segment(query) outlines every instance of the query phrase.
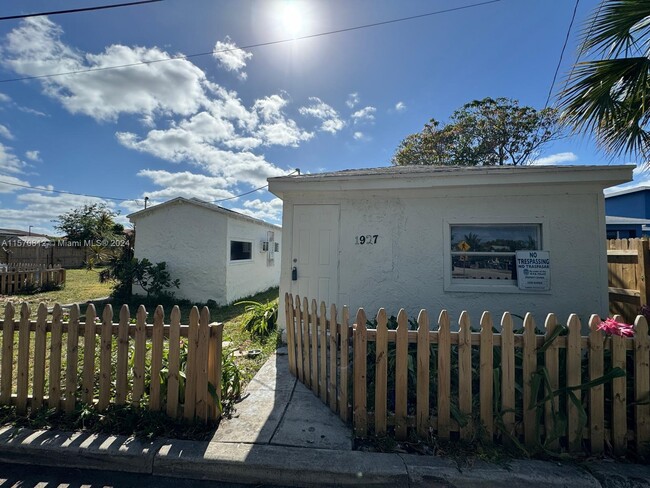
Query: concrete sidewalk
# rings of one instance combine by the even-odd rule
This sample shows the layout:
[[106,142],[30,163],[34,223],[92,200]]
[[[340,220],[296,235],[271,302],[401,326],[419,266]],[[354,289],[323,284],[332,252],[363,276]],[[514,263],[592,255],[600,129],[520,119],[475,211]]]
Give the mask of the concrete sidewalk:
[[163,439],[148,443],[126,437],[18,429],[9,427],[0,430],[0,461],[27,464],[146,473],[153,475],[247,483],[275,484],[289,486],[323,486],[500,487],[507,483],[511,487],[622,487],[631,488],[650,487],[650,468],[646,466],[600,462],[585,463],[582,467],[539,461],[515,460],[506,467],[479,462],[469,468],[459,469],[454,461],[428,456],[373,453],[353,451],[351,431],[316,396],[289,374],[286,355],[279,351],[263,367],[248,387],[244,399],[239,403],[234,417],[223,421],[212,440],[203,442]]

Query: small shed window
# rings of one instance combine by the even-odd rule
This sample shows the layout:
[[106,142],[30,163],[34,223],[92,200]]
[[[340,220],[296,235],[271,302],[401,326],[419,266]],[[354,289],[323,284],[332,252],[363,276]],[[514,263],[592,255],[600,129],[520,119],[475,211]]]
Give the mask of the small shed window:
[[230,261],[237,261],[252,260],[252,242],[248,241],[241,241],[232,240],[230,243]]
[[524,250],[541,250],[541,224],[471,224],[465,225],[459,224],[450,226],[450,248],[452,281],[458,283],[466,283],[470,280],[479,280],[483,283],[517,284],[517,272],[515,258],[515,251]]

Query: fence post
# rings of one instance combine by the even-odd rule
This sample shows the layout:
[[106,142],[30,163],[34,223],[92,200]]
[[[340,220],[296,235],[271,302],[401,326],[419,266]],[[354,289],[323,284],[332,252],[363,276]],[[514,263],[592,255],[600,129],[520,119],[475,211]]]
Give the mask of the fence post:
[[[604,448],[604,385],[598,385],[589,389],[589,412],[590,426],[589,424],[591,452],[596,454],[602,452]],[[600,324],[600,318],[596,315],[592,315],[589,322],[590,333],[589,336],[589,380],[593,380],[602,376],[604,371],[603,340],[603,333],[597,328]]]
[[128,383],[127,378],[128,355],[129,345],[130,312],[128,305],[123,304],[120,311],[118,331],[117,352],[116,381],[116,404],[121,405],[126,404]]
[[166,411],[168,416],[175,418],[178,416],[179,391],[179,378],[180,340],[180,310],[177,304],[173,306],[170,318],[169,345],[168,362],[168,378]]
[[19,330],[17,384],[16,410],[19,415],[25,413],[27,405],[28,388],[29,368],[30,363],[29,359],[30,343],[30,322],[29,324],[30,311],[27,303],[23,302],[21,308]]
[[151,350],[151,367],[149,410],[159,411],[161,408],[161,384],[160,373],[162,366],[164,340],[163,336],[164,332],[164,308],[159,304],[154,311]]
[[349,314],[348,306],[344,306],[342,311],[340,361],[340,393],[339,414],[342,421],[347,423],[350,417],[349,412],[349,353],[350,337]]
[[297,377],[296,371],[295,345],[295,337],[293,303],[293,296],[288,293],[285,293],[285,325],[287,337],[288,360],[290,373]]
[[506,431],[509,435],[504,438],[505,445],[512,444],[512,439],[516,438],[515,425],[515,351],[513,325],[511,314],[507,312],[502,315],[501,324],[501,409],[500,413]]
[[111,304],[106,304],[102,314],[102,324],[100,328],[100,344],[101,342],[100,354],[99,398],[98,407],[100,411],[106,409],[110,403],[111,389],[111,365],[112,341],[113,335],[112,331],[113,321],[113,310]]
[[330,339],[330,361],[329,384],[329,405],[331,410],[335,413],[337,412],[338,395],[337,394],[337,360],[338,342],[337,309],[335,304],[331,304],[330,309],[329,329]]
[[460,437],[464,440],[470,440],[472,432],[472,377],[471,338],[470,319],[467,311],[462,311],[459,320],[458,345],[458,383],[459,387],[458,400],[458,405],[461,415],[466,418],[466,425],[460,427]]
[[295,321],[295,333],[297,350],[296,363],[296,377],[304,384],[305,380],[304,369],[303,335],[301,301],[298,295],[295,298],[295,305],[296,307],[294,311]]
[[193,419],[195,415],[196,389],[197,360],[199,317],[199,313],[198,309],[195,305],[191,310],[189,318],[188,343],[188,354],[186,372],[185,397],[184,400],[184,417],[189,420]]
[[650,305],[650,287],[647,283],[647,278],[650,273],[650,259],[648,259],[648,255],[650,246],[650,241],[645,238],[637,240],[638,263],[637,268],[637,283],[639,287],[641,306],[646,305]]
[[437,369],[438,389],[436,401],[437,403],[437,432],[439,437],[444,440],[448,440],[450,436],[450,411],[451,395],[450,391],[451,373],[451,342],[449,317],[446,310],[442,310],[439,315],[438,320],[438,348]]
[[480,332],[480,356],[479,377],[480,419],[485,428],[489,441],[493,441],[493,400],[494,396],[493,391],[493,324],[490,313],[486,311],[482,314],[480,322],[481,327]]
[[138,406],[144,393],[144,383],[146,347],[146,323],[147,313],[144,305],[139,305],[136,315],[135,340],[134,362],[133,371],[133,381],[132,404]]
[[79,328],[79,321],[80,313],[78,304],[74,304],[70,310],[68,328],[66,364],[66,380],[64,406],[66,413],[70,413],[74,411],[76,400],[77,376],[78,354]]
[[310,332],[311,354],[311,388],[315,395],[318,395],[319,389],[318,360],[319,339],[318,328],[318,306],[316,300],[312,298],[311,307],[311,328]]
[[50,356],[49,387],[49,392],[48,407],[60,409],[61,387],[62,346],[62,308],[58,303],[54,305],[52,316]]
[[353,412],[354,432],[357,437],[365,437],[367,433],[367,348],[366,325],[366,316],[364,311],[361,307],[356,314],[356,326],[353,330],[353,388],[354,392],[353,397],[354,407]]
[[34,355],[33,398],[32,408],[36,409],[40,408],[43,404],[45,384],[45,371],[46,349],[47,319],[48,312],[46,304],[41,302],[38,309],[37,316],[37,320],[35,336]]
[[221,387],[222,365],[222,349],[223,327],[223,323],[212,323],[210,326],[210,344],[208,354],[208,380],[213,386],[216,396],[215,400],[210,395],[209,402],[209,418],[213,420],[219,418],[219,413],[221,410]]
[[387,342],[388,337],[387,328],[387,317],[384,307],[378,311],[377,318],[376,340],[375,371],[375,434],[379,436],[386,434],[387,422]]
[[11,401],[12,389],[14,346],[14,336],[15,324],[14,320],[15,310],[14,305],[9,301],[5,306],[5,310],[3,326],[2,361],[0,380],[0,403],[3,405],[10,405]]
[[209,335],[209,327],[210,313],[206,305],[201,310],[200,315],[197,346],[196,393],[196,416],[204,422],[207,422],[208,416],[208,400],[209,396],[208,383],[208,357]]
[[404,309],[400,309],[397,318],[396,347],[395,374],[395,436],[397,440],[405,440],[407,437],[407,411],[408,389],[408,318]]
[[320,333],[320,352],[319,389],[320,399],[327,405],[327,347],[328,343],[327,336],[327,326],[326,307],[324,302],[321,302],[319,323]]
[[418,435],[425,438],[428,434],[430,413],[429,394],[430,372],[429,368],[430,364],[429,318],[426,310],[421,310],[418,316],[417,345],[417,383],[416,390],[417,394],[416,415],[416,427]]
[[[582,383],[581,376],[581,324],[577,315],[571,314],[569,318],[568,325],[569,333],[567,341],[566,361],[567,379],[567,387],[578,386]],[[567,427],[568,443],[570,451],[579,449],[582,437],[579,428],[579,415],[578,410],[572,401],[568,400],[567,405],[568,414],[567,417]],[[580,400],[581,393],[578,389],[575,393]]]
[[95,363],[95,354],[96,324],[95,326],[96,311],[93,304],[89,304],[86,310],[84,341],[84,345],[82,383],[82,401],[89,405],[93,403],[94,396],[93,391],[94,385]]
[[650,393],[650,339],[648,336],[648,325],[646,319],[641,315],[635,320],[634,355],[634,373],[635,371],[634,397],[636,402],[634,409],[636,425],[635,438],[635,442],[638,453],[642,455],[647,453],[649,449],[647,444],[650,440],[650,405],[647,404],[647,400]]

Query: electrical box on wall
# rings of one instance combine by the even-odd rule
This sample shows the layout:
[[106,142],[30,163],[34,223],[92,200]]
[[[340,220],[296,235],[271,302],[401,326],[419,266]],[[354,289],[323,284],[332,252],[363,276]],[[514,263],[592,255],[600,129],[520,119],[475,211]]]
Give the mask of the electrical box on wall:
[[261,253],[268,252],[269,250],[269,242],[267,241],[261,241],[260,244],[260,251]]

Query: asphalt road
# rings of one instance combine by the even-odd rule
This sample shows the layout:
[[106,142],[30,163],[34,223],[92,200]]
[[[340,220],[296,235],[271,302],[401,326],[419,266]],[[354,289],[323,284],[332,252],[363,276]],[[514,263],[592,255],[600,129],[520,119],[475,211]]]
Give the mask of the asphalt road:
[[249,485],[187,479],[169,478],[148,475],[108,471],[98,471],[64,468],[57,468],[38,466],[0,463],[0,487],[5,488],[129,488],[155,487],[160,488],[249,488],[254,486],[262,488],[270,485]]

